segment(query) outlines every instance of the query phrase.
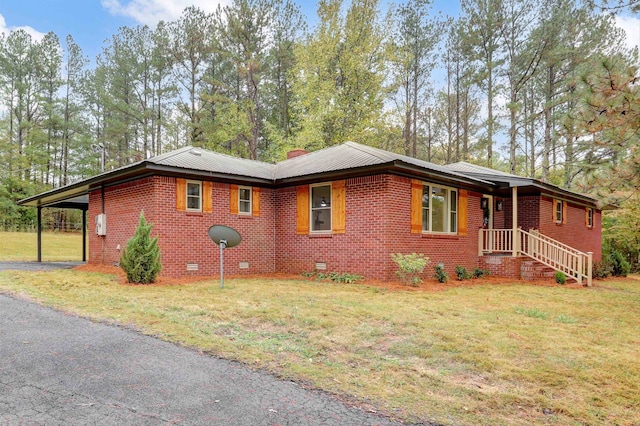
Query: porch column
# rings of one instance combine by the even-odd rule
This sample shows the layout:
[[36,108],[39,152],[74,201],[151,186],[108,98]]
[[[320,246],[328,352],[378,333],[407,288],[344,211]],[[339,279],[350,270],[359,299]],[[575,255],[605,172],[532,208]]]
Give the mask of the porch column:
[[517,257],[519,252],[519,244],[520,246],[518,227],[518,192],[517,187],[513,187],[512,190],[512,257]]
[[38,205],[37,210],[37,262],[42,262],[42,227],[41,222],[42,218],[41,213],[42,207]]

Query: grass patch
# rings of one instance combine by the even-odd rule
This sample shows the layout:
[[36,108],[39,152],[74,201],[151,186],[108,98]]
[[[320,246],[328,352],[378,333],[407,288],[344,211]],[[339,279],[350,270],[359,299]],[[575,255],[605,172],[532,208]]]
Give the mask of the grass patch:
[[43,272],[0,272],[0,290],[26,295],[52,306],[87,317],[130,325],[146,333],[273,372],[281,377],[299,380],[327,391],[352,396],[407,421],[455,424],[640,424],[640,370],[636,368],[640,331],[637,313],[640,309],[640,292],[636,283],[628,280],[585,289],[523,285],[480,285],[448,288],[438,292],[394,291],[359,284],[340,284],[266,278],[228,279],[223,290],[215,280],[184,285],[122,285],[112,276],[75,270]]
[[[82,233],[63,233],[47,232],[42,234],[42,261],[80,261],[82,258]],[[37,233],[13,232],[0,232],[0,238],[2,242],[0,245],[0,261],[37,261]]]

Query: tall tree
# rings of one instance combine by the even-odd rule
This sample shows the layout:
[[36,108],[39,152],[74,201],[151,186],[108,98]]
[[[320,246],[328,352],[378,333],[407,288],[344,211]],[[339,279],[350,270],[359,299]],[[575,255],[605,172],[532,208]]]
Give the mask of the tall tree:
[[478,85],[485,93],[487,113],[486,124],[486,134],[484,142],[486,146],[486,163],[489,168],[493,163],[493,151],[494,139],[498,120],[494,112],[495,102],[499,91],[496,82],[497,75],[504,61],[504,56],[500,40],[501,35],[500,31],[502,20],[501,12],[503,8],[501,0],[461,0],[463,25],[465,29],[462,46],[466,55],[476,61],[478,65],[474,79]]
[[394,13],[394,22],[390,45],[390,66],[393,74],[396,103],[404,121],[403,132],[404,150],[406,155],[416,157],[418,153],[418,135],[419,99],[426,88],[428,80],[435,65],[436,55],[432,54],[439,42],[442,31],[442,24],[439,17],[431,15],[432,5],[432,0],[410,0],[400,5]]

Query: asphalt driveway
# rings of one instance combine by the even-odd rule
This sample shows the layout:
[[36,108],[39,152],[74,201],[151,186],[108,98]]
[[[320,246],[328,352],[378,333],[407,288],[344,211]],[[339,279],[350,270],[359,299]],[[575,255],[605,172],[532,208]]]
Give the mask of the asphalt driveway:
[[367,410],[350,406],[325,393],[306,389],[292,382],[279,380],[266,373],[253,371],[241,364],[215,358],[119,327],[90,321],[50,309],[31,302],[0,294],[0,425],[32,424],[37,425],[88,424],[111,425],[149,425],[172,424],[203,425],[382,425],[398,424]]

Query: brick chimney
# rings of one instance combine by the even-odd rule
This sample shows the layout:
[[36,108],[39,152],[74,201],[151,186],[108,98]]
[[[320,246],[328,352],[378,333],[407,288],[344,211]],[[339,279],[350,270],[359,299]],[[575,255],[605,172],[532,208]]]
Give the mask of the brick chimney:
[[307,152],[306,150],[299,148],[292,150],[287,153],[287,159],[289,159],[297,157],[303,155],[308,154],[308,150]]

